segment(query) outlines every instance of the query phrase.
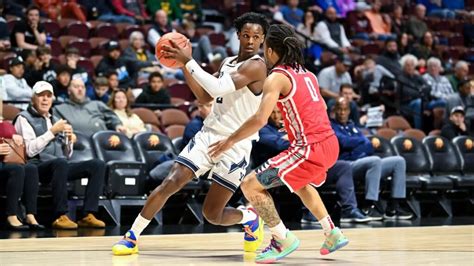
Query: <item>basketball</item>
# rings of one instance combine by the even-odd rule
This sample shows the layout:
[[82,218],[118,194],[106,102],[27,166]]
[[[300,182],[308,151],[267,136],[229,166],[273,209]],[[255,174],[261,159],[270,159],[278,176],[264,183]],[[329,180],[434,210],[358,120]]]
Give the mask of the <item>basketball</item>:
[[155,50],[155,55],[159,62],[163,65],[167,67],[173,68],[175,69],[184,66],[179,62],[173,59],[168,59],[163,56],[162,51],[164,45],[172,46],[169,40],[173,40],[179,47],[184,48],[187,52],[191,53],[192,49],[191,45],[188,41],[188,38],[182,34],[175,32],[171,32],[166,34],[161,37],[156,45]]

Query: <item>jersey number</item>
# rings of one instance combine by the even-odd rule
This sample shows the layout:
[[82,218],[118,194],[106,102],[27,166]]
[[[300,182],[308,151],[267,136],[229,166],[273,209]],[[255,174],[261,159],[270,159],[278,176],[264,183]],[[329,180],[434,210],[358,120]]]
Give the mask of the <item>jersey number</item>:
[[308,77],[304,77],[304,79],[306,83],[308,89],[312,98],[312,100],[316,102],[319,101],[319,97],[316,89],[314,85],[312,80]]

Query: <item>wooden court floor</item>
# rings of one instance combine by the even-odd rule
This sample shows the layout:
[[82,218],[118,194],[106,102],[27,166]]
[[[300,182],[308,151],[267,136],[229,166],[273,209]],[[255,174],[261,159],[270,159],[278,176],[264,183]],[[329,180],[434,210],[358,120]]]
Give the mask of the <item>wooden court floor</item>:
[[[111,245],[120,238],[116,237],[90,237],[23,239],[0,240],[0,265],[104,265],[125,266],[148,265],[254,265],[253,261],[254,255],[241,252],[242,238],[242,233],[220,233],[216,234],[195,234],[142,236],[140,254],[131,256],[117,257],[112,256],[110,250]],[[301,245],[299,249],[280,262],[281,264],[298,265],[357,265],[362,264],[383,265],[474,265],[474,226],[439,226],[435,227],[376,228],[358,229],[344,229],[351,242],[345,248],[333,254],[323,257],[318,253],[318,249],[323,240],[322,232],[317,230],[294,231],[301,240]],[[268,231],[264,243],[268,243]]]

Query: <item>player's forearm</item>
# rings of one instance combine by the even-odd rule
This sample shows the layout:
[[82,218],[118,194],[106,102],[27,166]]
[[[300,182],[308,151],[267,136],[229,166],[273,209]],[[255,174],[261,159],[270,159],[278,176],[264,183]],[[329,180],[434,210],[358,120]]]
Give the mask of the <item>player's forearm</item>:
[[233,143],[236,143],[251,136],[257,132],[263,127],[267,124],[267,119],[264,119],[256,115],[254,115],[246,121],[239,129],[232,134],[229,138]]
[[198,101],[204,103],[213,101],[213,97],[210,96],[194,79],[186,68],[183,68],[183,71],[185,79],[188,85],[193,93],[196,97]]
[[203,70],[195,60],[191,60],[186,63],[185,67],[189,72],[192,77],[211,97],[216,98],[227,94],[232,92],[236,90],[235,85],[232,79],[228,73],[222,72],[221,71],[221,75],[217,78]]

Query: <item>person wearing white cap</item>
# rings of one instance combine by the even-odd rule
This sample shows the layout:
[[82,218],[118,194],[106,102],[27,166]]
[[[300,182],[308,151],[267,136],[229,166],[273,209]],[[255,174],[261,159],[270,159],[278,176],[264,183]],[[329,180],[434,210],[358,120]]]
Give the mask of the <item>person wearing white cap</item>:
[[[16,130],[24,139],[28,161],[37,165],[41,183],[51,183],[53,192],[53,201],[57,219],[53,222],[52,227],[58,229],[75,229],[79,226],[100,228],[105,227],[105,223],[95,218],[93,213],[98,211],[98,200],[103,188],[105,169],[105,163],[97,159],[78,162],[68,162],[68,158],[72,155],[73,144],[76,140],[72,126],[65,120],[54,117],[50,112],[54,97],[52,85],[45,81],[39,81],[33,87],[33,94],[30,105],[15,118],[13,122]],[[66,214],[68,210],[67,201],[67,181],[86,177],[89,178],[84,201],[84,218],[76,224]]]

